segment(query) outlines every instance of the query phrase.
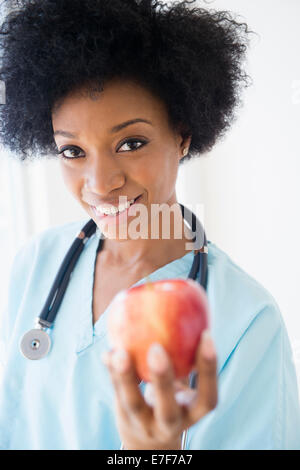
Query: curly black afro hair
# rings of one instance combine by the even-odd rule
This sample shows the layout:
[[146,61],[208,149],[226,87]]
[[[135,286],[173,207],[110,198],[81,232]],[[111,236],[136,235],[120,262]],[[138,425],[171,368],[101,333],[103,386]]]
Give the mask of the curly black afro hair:
[[53,136],[52,113],[63,98],[71,92],[84,89],[89,93],[103,90],[104,82],[115,77],[136,80],[164,101],[167,108],[170,125],[184,136],[192,136],[189,154],[181,162],[211,149],[217,139],[223,135],[235,119],[235,111],[240,101],[241,88],[249,86],[249,77],[242,68],[248,44],[248,28],[246,24],[237,22],[230,12],[210,10],[191,6],[194,0],[168,3],[152,0],[14,0],[12,9],[4,18],[0,30],[1,65],[0,78],[6,85],[6,102],[0,106],[0,137],[2,144],[23,161],[45,156],[57,158],[57,149]]

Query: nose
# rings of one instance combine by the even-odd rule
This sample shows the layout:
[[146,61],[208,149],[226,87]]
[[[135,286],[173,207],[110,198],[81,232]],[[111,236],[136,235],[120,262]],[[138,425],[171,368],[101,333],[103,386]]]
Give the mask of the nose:
[[113,157],[106,155],[100,154],[102,155],[95,155],[95,158],[91,158],[88,166],[85,173],[85,186],[89,188],[89,191],[102,196],[108,194],[112,191],[120,188],[125,184],[126,178],[124,172],[120,167]]

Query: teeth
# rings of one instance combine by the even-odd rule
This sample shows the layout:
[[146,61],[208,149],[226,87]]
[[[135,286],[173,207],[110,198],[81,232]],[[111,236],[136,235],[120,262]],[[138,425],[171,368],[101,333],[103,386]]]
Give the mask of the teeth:
[[100,206],[97,206],[96,209],[100,214],[109,215],[115,215],[120,212],[122,212],[127,209],[134,203],[134,199],[132,200],[127,202],[127,203],[118,205],[118,208],[114,207],[108,208],[104,208]]

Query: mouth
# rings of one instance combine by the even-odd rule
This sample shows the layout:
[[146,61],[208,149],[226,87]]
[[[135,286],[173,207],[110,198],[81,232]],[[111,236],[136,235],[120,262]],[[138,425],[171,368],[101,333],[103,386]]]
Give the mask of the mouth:
[[123,218],[127,216],[130,208],[132,206],[140,201],[142,197],[142,195],[140,195],[136,198],[135,198],[133,203],[129,205],[129,207],[122,209],[124,210],[119,211],[115,214],[104,214],[97,210],[95,206],[90,206],[92,209],[95,216],[100,220],[104,220],[107,222],[115,220],[115,221],[119,221],[121,217]]

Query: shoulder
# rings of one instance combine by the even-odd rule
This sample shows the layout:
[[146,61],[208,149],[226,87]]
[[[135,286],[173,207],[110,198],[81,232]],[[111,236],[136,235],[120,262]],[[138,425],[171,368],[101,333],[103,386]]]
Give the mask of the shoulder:
[[[57,265],[58,261],[62,261],[72,243],[81,229],[88,221],[88,219],[82,219],[80,220],[58,225],[48,228],[32,236],[25,242],[21,245],[14,256],[10,274],[11,282],[15,285],[22,285],[27,282],[33,273],[37,271],[37,267],[47,269],[51,269],[51,263]],[[44,263],[50,263],[46,266]]]
[[250,328],[255,328],[262,334],[266,342],[270,341],[279,330],[286,335],[286,330],[278,304],[272,294],[257,280],[234,262],[229,255],[222,250],[215,244],[210,242],[208,246],[208,278],[207,293],[211,310],[212,331],[220,357],[220,368],[239,342]]
[[43,247],[54,242],[57,243],[57,242],[62,243],[65,241],[69,241],[77,235],[81,229],[88,221],[88,219],[81,219],[79,220],[63,224],[56,225],[48,228],[30,237],[21,247],[19,251],[24,251],[32,249],[35,247]]
[[9,274],[9,282],[6,307],[0,318],[1,323],[0,334],[1,359],[5,357],[7,346],[9,342],[16,324],[16,320],[21,307],[28,303],[30,311],[37,297],[36,292],[41,292],[49,290],[49,283],[52,283],[54,276],[57,272],[58,266],[65,256],[68,249],[81,229],[89,220],[79,220],[73,222],[52,227],[32,236],[18,248],[13,259]]
[[209,253],[208,258],[209,279],[213,280],[211,287],[221,302],[226,298],[230,305],[237,307],[241,307],[246,303],[252,307],[258,308],[263,307],[266,303],[277,304],[272,294],[257,280],[234,262],[228,254],[227,254],[215,244],[210,242],[208,246]]
[[15,258],[22,256],[28,255],[32,255],[35,251],[46,250],[55,246],[59,247],[72,241],[73,241],[82,228],[88,221],[88,219],[82,219],[76,221],[63,224],[56,225],[31,236],[27,241],[23,243],[17,252]]
[[8,317],[12,327],[21,304],[27,302],[31,304],[36,297],[36,291],[42,292],[47,291],[50,287],[66,254],[77,235],[89,219],[83,219],[69,223],[54,226],[40,232],[32,236],[20,246],[15,255],[10,269],[7,302],[7,307],[9,311]]

